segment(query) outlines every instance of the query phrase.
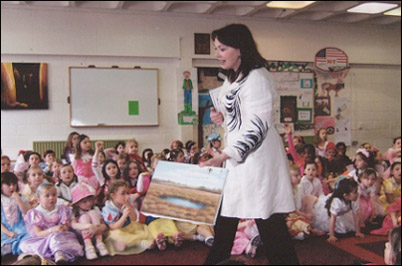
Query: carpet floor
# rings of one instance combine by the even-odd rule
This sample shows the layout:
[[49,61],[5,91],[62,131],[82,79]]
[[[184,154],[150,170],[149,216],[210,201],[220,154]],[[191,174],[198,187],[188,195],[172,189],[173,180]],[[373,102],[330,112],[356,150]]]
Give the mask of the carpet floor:
[[[295,240],[294,243],[299,259],[301,265],[351,265],[363,262],[370,262],[380,265],[384,265],[383,256],[384,244],[387,238],[378,236],[367,235],[364,239],[358,239],[349,235],[339,237],[337,243],[331,244],[326,241],[326,236],[316,236],[300,241]],[[202,265],[210,249],[202,243],[198,242],[185,242],[181,248],[175,248],[170,246],[164,251],[150,250],[138,255],[124,256],[104,257],[93,261],[89,261],[82,257],[70,265]],[[232,260],[239,260],[248,265],[267,265],[268,261],[259,249],[256,258],[251,259],[244,255],[231,257]],[[16,261],[16,256],[7,255],[1,259],[1,265],[9,265]]]

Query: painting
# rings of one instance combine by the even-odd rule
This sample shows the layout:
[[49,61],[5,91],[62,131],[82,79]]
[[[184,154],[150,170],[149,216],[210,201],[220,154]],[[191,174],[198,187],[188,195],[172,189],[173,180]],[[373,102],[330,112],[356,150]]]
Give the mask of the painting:
[[297,120],[297,96],[280,96],[280,122],[283,123],[295,123]]
[[195,53],[196,54],[210,55],[210,34],[199,33],[195,33],[194,35]]
[[322,97],[317,97],[315,98],[314,113],[315,116],[330,116],[331,114],[330,97],[326,97],[324,96]]
[[184,221],[196,224],[201,224],[214,225],[222,197],[222,193],[228,171],[227,169],[214,167],[200,167],[197,165],[178,163],[174,162],[160,161],[157,166],[146,196],[143,202],[141,212],[146,215]]
[[47,73],[47,63],[15,63],[1,62],[1,110],[16,109],[26,110],[31,109],[48,109],[48,96]]

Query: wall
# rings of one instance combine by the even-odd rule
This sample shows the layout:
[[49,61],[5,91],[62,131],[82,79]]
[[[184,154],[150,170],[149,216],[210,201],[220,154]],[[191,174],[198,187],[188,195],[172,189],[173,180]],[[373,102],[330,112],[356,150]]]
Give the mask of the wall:
[[[93,139],[121,139],[136,138],[140,144],[140,150],[150,147],[157,151],[168,146],[173,139],[189,140],[197,133],[193,126],[177,126],[177,93],[176,68],[181,67],[216,66],[217,62],[213,58],[213,51],[210,56],[194,55],[194,33],[206,33],[232,22],[246,23],[252,30],[259,47],[264,57],[269,60],[298,61],[313,61],[316,52],[324,47],[331,46],[341,48],[348,54],[352,68],[350,72],[353,107],[352,138],[361,142],[370,142],[381,150],[387,149],[392,143],[392,137],[400,135],[401,122],[401,37],[400,25],[391,27],[317,23],[298,23],[224,18],[220,19],[177,16],[154,16],[147,14],[140,14],[70,11],[62,11],[55,9],[37,9],[6,7],[1,7],[1,62],[48,62],[49,103],[49,110],[33,111],[1,111],[1,144],[3,152],[14,160],[19,149],[32,149],[32,141],[49,140],[64,140],[70,132],[75,130],[88,135]],[[159,95],[161,99],[159,127],[107,128],[70,128],[69,123],[69,107],[66,101],[68,94],[68,66],[84,66],[92,64],[99,66],[108,66],[117,65],[124,67],[140,66],[159,68]]]

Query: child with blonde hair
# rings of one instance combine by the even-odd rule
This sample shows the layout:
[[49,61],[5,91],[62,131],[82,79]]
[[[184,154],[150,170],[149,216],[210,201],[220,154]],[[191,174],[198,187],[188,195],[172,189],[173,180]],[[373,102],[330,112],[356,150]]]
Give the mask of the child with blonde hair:
[[103,234],[107,229],[107,228],[103,221],[101,213],[98,207],[94,206],[94,193],[89,190],[88,185],[81,183],[74,187],[71,192],[72,196],[73,215],[75,218],[72,224],[73,229],[78,230],[80,233],[84,241],[86,258],[89,260],[98,259],[94,245],[93,247],[92,239],[94,236],[96,243],[96,248],[98,251],[100,256],[107,256],[109,253],[103,241]]
[[140,165],[141,169],[141,171],[146,171],[146,167],[141,157],[138,153],[138,143],[135,139],[131,139],[126,142],[126,152],[128,160],[129,161],[133,161],[133,160],[137,161]]
[[57,191],[54,185],[49,183],[43,183],[38,188],[36,192],[40,204],[35,208],[27,212],[25,219],[27,230],[31,236],[22,242],[20,246],[23,253],[33,253],[38,254],[47,259],[52,259],[59,264],[73,261],[77,258],[83,255],[83,249],[77,239],[75,234],[69,231],[71,226],[72,216],[71,210],[68,206],[62,205],[56,205],[57,199]]
[[45,178],[43,170],[38,166],[31,166],[28,170],[26,174],[26,179],[28,183],[25,185],[23,190],[21,193],[27,197],[29,201],[29,203],[32,208],[36,207],[39,203],[38,200],[37,193],[36,193],[39,186],[44,182],[44,178]]
[[293,191],[294,200],[295,202],[296,210],[288,215],[286,219],[289,232],[293,238],[300,240],[305,239],[312,231],[311,225],[311,221],[314,215],[313,212],[313,206],[317,199],[317,197],[307,194],[303,196],[299,188],[300,180],[300,169],[295,165],[290,165],[290,174]]

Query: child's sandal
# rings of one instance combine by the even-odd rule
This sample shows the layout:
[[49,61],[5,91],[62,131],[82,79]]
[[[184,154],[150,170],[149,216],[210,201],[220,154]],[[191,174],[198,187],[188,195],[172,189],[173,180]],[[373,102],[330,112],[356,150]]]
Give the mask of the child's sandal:
[[166,242],[165,237],[163,233],[159,233],[157,236],[156,240],[155,241],[157,246],[159,250],[165,250],[166,248]]
[[93,246],[87,246],[86,248],[85,246],[85,251],[86,259],[89,260],[93,260],[98,258],[97,254],[96,253],[95,247]]
[[181,232],[176,233],[173,237],[174,244],[176,247],[180,247],[182,244],[184,239],[183,238],[183,233]]
[[215,237],[211,236],[205,239],[205,245],[209,247],[212,247],[214,242],[214,238]]
[[102,242],[100,242],[96,244],[96,247],[99,252],[99,255],[103,257],[104,256],[108,256],[109,254],[109,253],[104,243]]

